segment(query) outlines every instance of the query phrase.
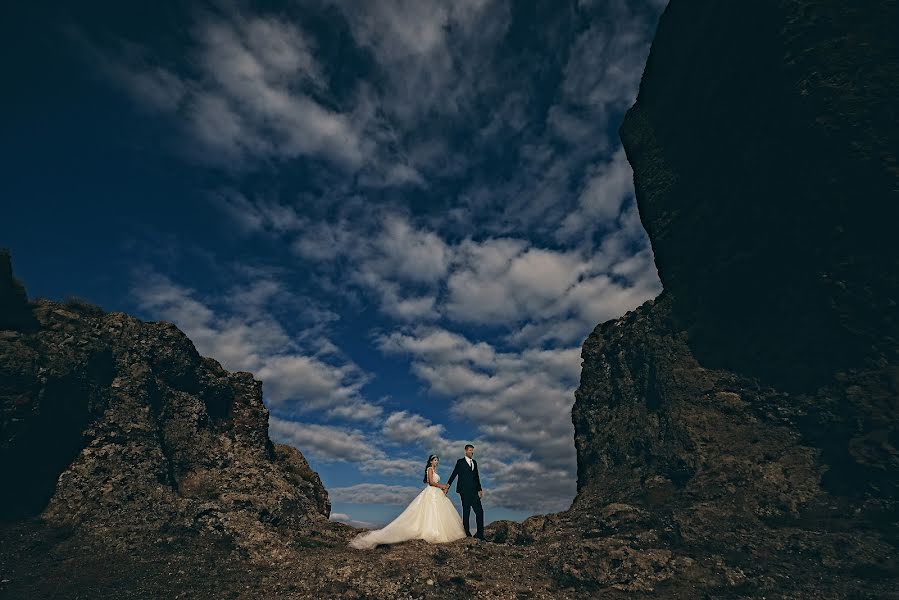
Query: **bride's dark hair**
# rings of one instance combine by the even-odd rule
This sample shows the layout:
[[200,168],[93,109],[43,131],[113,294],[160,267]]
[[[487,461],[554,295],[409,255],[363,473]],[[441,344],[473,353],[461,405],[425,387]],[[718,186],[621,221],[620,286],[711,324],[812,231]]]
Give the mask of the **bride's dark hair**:
[[433,455],[429,455],[426,465],[426,467],[423,481],[425,482],[423,483],[429,483],[428,477],[427,470],[431,465],[431,461],[435,458],[439,458],[437,457],[439,456],[431,454]]

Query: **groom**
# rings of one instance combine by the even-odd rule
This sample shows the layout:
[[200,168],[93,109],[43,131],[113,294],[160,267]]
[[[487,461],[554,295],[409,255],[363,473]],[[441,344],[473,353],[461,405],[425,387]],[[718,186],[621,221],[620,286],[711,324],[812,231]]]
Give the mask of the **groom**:
[[466,535],[471,538],[469,526],[470,510],[474,509],[477,527],[475,537],[480,540],[484,540],[483,510],[481,500],[483,493],[479,476],[477,463],[473,458],[474,446],[469,444],[464,447],[465,457],[458,460],[447,482],[448,487],[452,485],[453,480],[458,476],[456,491],[461,497],[463,512],[463,522]]

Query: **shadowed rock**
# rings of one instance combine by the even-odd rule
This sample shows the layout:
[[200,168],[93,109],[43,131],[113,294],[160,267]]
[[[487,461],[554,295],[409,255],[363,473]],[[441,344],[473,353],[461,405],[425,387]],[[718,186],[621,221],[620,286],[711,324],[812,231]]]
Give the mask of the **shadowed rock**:
[[0,248],[0,330],[14,330],[19,331],[35,329],[37,323],[32,314],[25,290],[21,283],[13,277],[10,253],[8,249]]
[[[583,344],[583,371],[573,410],[578,465],[578,497],[564,518],[584,531],[585,542],[559,549],[559,576],[600,588],[673,590],[687,580],[711,593],[801,593],[809,597],[883,597],[899,575],[895,551],[899,538],[899,329],[899,251],[893,231],[899,212],[897,154],[899,130],[891,108],[899,90],[899,55],[890,24],[899,20],[897,3],[779,2],[727,3],[673,0],[661,18],[635,105],[629,111],[620,132],[634,175],[638,207],[653,247],[664,293],[621,318],[598,326]],[[634,519],[624,530],[610,533],[607,513],[613,505],[631,506]]]
[[628,112],[620,132],[634,176],[641,219],[651,240],[659,274],[681,327],[689,333],[693,352],[703,364],[757,376],[784,389],[803,390],[826,383],[837,370],[875,365],[884,357],[896,361],[899,336],[899,259],[894,228],[899,219],[899,133],[893,108],[899,91],[899,67],[893,27],[899,12],[894,2],[845,3],[834,0],[729,3],[674,0],[661,19],[635,104]]
[[[108,313],[82,302],[57,303],[39,298],[29,308],[37,326],[31,330],[4,329],[0,334],[0,460],[6,471],[0,494],[0,513],[5,519],[36,515],[50,523],[72,525],[107,536],[110,544],[128,545],[153,532],[204,531],[232,541],[236,547],[251,554],[278,540],[326,526],[331,504],[319,478],[296,448],[272,444],[268,436],[268,412],[262,401],[262,384],[249,373],[229,373],[215,360],[200,356],[188,338],[170,322],[145,322],[121,312]],[[0,298],[23,297],[7,276],[0,283]]]

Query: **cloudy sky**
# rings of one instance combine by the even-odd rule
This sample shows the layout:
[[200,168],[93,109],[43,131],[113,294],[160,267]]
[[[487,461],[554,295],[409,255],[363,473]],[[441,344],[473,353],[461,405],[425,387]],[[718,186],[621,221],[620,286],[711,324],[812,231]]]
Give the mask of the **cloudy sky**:
[[580,345],[597,323],[616,317],[658,294],[661,288],[633,198],[632,175],[616,134],[623,115],[634,99],[663,0],[523,3],[500,0],[271,1],[259,2],[133,3],[16,3],[3,9],[5,93],[0,152],[2,162],[0,244],[13,250],[14,267],[33,297],[80,295],[108,309],[176,323],[205,354],[232,370],[252,371],[263,382],[272,439],[301,448],[330,491],[336,519],[362,525],[388,522],[421,488],[426,455],[440,454],[444,480],[465,443],[474,443],[483,478],[487,521],[566,509],[574,496],[576,467],[570,411],[580,372]]

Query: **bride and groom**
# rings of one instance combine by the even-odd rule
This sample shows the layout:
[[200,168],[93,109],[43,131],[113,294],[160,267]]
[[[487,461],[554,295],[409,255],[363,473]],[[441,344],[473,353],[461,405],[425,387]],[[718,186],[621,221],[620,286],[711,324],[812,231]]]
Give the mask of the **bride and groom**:
[[[470,511],[474,509],[477,528],[474,537],[484,541],[483,509],[481,503],[483,492],[480,481],[477,463],[473,458],[474,446],[469,444],[465,446],[465,456],[458,460],[446,484],[441,484],[436,470],[440,459],[435,455],[429,456],[423,480],[427,485],[410,503],[400,515],[383,528],[358,535],[349,543],[353,547],[363,549],[372,548],[380,544],[390,544],[413,539],[423,539],[431,543],[444,543],[471,536],[469,525]],[[463,513],[462,519],[447,496],[449,488],[458,476],[456,491],[461,497]]]

